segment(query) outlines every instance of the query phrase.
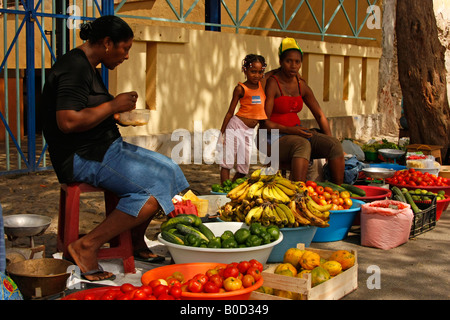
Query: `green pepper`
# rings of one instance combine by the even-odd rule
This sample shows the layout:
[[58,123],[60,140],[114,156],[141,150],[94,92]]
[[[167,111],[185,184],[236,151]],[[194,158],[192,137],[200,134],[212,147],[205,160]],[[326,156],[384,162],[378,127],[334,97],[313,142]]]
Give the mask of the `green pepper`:
[[186,239],[187,243],[189,246],[198,247],[201,245],[201,239],[196,235],[191,233],[186,236]]
[[249,229],[252,235],[259,235],[264,230],[262,224],[258,222],[255,222],[250,225]]
[[236,187],[240,184],[236,183],[232,183],[231,187],[230,185],[231,189],[237,188]]
[[270,236],[272,241],[277,241],[280,235],[280,231],[278,227],[273,225],[267,227],[266,231]]
[[233,238],[234,240],[234,235],[232,231],[228,230],[227,230],[222,233],[221,237],[220,237],[222,242],[227,239],[229,238]]
[[229,237],[222,241],[222,248],[236,248],[239,246],[234,238],[235,237]]
[[211,239],[210,240],[208,244],[208,248],[221,248],[221,238],[219,237],[215,237]]
[[238,244],[240,244],[245,243],[245,242],[250,235],[251,235],[250,230],[249,230],[245,228],[240,228],[234,233],[234,237]]
[[262,232],[259,236],[262,240],[262,244],[269,244],[271,242],[271,238],[270,234],[266,232]]
[[236,182],[238,185],[246,181],[246,179],[244,178],[239,178],[235,180],[235,184]]
[[211,190],[214,192],[219,192],[219,190],[221,187],[221,185],[219,184],[214,184],[211,186]]
[[222,184],[222,186],[228,187],[226,186],[231,186],[232,182],[230,179],[225,180]]
[[258,246],[262,244],[262,238],[261,238],[257,235],[251,235],[247,238],[246,243],[247,247]]

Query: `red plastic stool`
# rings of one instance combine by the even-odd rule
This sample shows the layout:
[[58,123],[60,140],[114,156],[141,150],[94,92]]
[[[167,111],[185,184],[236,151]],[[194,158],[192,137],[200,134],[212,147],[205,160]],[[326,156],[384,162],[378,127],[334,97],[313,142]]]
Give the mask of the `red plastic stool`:
[[[62,184],[60,190],[60,200],[58,226],[57,244],[57,248],[66,258],[70,256],[67,249],[69,244],[73,242],[79,238],[79,205],[81,193],[92,192],[104,192],[106,215],[109,215],[115,208],[118,202],[117,196],[110,191],[100,188],[94,187],[85,183],[72,183],[70,184]],[[133,253],[133,249],[130,231],[127,231],[114,238],[109,242],[110,248],[101,248],[98,253],[98,259],[123,259],[124,273],[135,273],[135,265]]]

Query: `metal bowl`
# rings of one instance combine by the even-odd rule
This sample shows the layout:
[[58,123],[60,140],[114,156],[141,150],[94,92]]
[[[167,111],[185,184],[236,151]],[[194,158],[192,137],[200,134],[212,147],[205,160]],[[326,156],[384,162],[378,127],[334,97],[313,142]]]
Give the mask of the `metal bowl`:
[[392,169],[378,168],[373,167],[375,168],[368,167],[370,168],[363,168],[362,170],[366,176],[376,179],[384,179],[389,178],[393,176],[395,172],[396,171]]
[[11,237],[30,237],[39,235],[44,233],[46,229],[50,226],[52,219],[46,216],[31,214],[19,214],[17,215],[11,215],[3,217],[4,223],[4,230],[5,234]]
[[66,284],[67,280],[70,275],[68,271],[69,266],[74,265],[67,260],[47,258],[43,258],[41,259],[36,259],[26,260],[10,264],[7,268],[7,272],[8,274],[18,286],[20,291],[24,297],[29,299],[50,296],[62,292],[66,289]]
[[405,151],[396,149],[379,149],[378,151],[383,157],[391,159],[396,159],[404,155],[405,153]]

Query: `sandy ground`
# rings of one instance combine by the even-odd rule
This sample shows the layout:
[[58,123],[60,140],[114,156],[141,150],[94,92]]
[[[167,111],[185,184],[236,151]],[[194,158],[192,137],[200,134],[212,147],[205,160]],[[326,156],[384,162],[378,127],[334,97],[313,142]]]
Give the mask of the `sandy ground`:
[[[358,251],[358,289],[343,298],[347,300],[382,300],[386,299],[401,300],[450,300],[450,270],[448,266],[448,245],[450,241],[450,208],[443,213],[434,230],[423,234],[398,247],[388,250],[367,247],[360,245],[360,235],[357,229],[352,231],[347,238],[341,241],[325,243],[311,243],[312,247],[330,250],[337,249],[349,249]],[[57,220],[59,201],[59,184],[54,173],[50,171],[17,176],[0,176],[0,203],[3,209],[3,215],[30,213],[50,216],[53,220],[50,226],[44,234],[35,238],[36,247],[44,243],[46,256],[52,256],[56,251],[56,240]],[[215,165],[182,165],[181,167],[191,185],[190,188],[200,194],[209,194],[211,184],[219,182],[219,168]],[[81,209],[80,232],[86,232],[102,220],[104,215],[104,205],[101,194],[84,194],[80,205]],[[154,239],[162,219],[156,219],[150,226],[146,234],[149,239]],[[379,278],[374,278],[374,265],[380,271]],[[380,285],[374,287],[374,279],[378,279]]]
[[[56,240],[59,204],[59,183],[55,174],[53,171],[43,171],[41,172],[19,175],[12,175],[0,176],[0,202],[4,216],[15,214],[36,214],[48,216],[52,218],[52,223],[43,235],[34,237],[35,246],[45,245],[45,254],[49,257],[56,252]],[[190,185],[190,189],[194,191],[198,194],[210,194],[210,190],[211,184],[220,182],[219,169],[218,165],[180,165]],[[104,219],[104,203],[102,193],[87,193],[81,195],[80,212],[80,233],[86,233]],[[150,240],[154,240],[160,224],[166,218],[158,218],[153,221],[147,231],[147,236]],[[15,239],[15,245],[19,246],[29,244],[28,239]]]

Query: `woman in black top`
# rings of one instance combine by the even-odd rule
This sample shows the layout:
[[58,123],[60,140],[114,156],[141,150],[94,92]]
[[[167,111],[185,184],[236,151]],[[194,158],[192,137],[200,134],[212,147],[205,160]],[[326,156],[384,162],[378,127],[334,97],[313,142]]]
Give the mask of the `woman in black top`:
[[146,229],[154,215],[161,209],[167,214],[174,210],[172,197],[189,186],[180,168],[170,159],[158,153],[124,142],[116,125],[115,114],[135,109],[138,96],[135,91],[122,93],[114,97],[109,94],[96,67],[102,62],[110,71],[127,59],[134,35],[130,27],[120,18],[113,16],[103,16],[90,23],[81,25],[80,36],[86,42],[64,55],[55,63],[47,77],[43,92],[43,106],[46,110],[44,125],[44,134],[48,144],[51,161],[60,183],[83,182],[109,190],[115,193],[120,199],[116,209],[100,224],[85,236],[70,244],[68,249],[74,262],[78,265],[85,278],[92,281],[110,279],[115,275],[101,269],[98,264],[97,253],[100,247],[114,237],[127,230],[131,230],[134,248],[136,257],[149,261],[161,258],[154,255],[147,247],[144,236]]

